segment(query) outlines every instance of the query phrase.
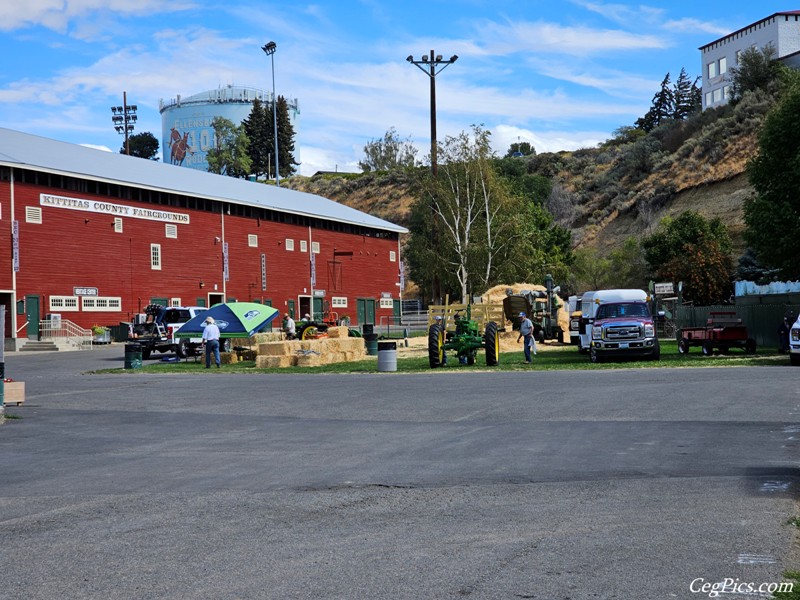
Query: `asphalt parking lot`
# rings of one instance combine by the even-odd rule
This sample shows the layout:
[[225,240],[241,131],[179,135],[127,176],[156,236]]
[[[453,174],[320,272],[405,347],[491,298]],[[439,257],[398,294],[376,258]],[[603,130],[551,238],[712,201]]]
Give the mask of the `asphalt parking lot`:
[[799,565],[792,549],[797,527],[786,523],[796,515],[797,467],[800,412],[796,370],[789,367],[540,372],[337,375],[230,375],[223,373],[180,375],[85,375],[84,371],[123,365],[121,345],[80,353],[6,354],[6,376],[27,382],[27,400],[0,429],[0,551],[6,563],[0,598],[540,598],[549,600],[595,598],[700,598],[691,588],[693,580],[774,582]]

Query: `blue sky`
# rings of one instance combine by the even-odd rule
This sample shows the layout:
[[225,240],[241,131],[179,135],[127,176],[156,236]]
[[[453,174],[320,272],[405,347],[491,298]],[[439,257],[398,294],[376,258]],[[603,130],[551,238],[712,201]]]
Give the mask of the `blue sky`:
[[136,132],[149,131],[161,139],[159,102],[231,84],[272,90],[270,61],[260,48],[270,40],[276,41],[275,80],[277,93],[298,99],[301,113],[297,124],[296,147],[302,175],[322,170],[357,171],[364,145],[392,128],[419,147],[421,159],[430,148],[429,78],[405,60],[409,54],[418,59],[432,49],[446,58],[456,53],[460,58],[436,78],[438,139],[481,124],[492,132],[493,148],[502,155],[515,141],[531,142],[538,153],[594,146],[645,113],[666,72],[675,79],[683,67],[693,78],[701,73],[698,47],[774,13],[799,7],[773,2],[678,1],[648,4],[619,2],[507,0],[320,0],[315,3],[185,0],[0,0],[0,50],[5,60],[0,76],[0,126],[65,141],[119,150],[123,138],[112,129],[110,106],[122,104],[122,90],[139,111]]

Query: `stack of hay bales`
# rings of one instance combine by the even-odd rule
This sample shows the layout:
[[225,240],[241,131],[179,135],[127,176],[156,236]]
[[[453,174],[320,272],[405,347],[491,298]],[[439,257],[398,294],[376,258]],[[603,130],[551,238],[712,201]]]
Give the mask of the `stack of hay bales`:
[[347,327],[332,327],[328,329],[328,337],[310,340],[275,341],[259,343],[255,367],[260,368],[283,368],[293,366],[303,366],[307,367],[362,360],[366,359],[366,348],[363,338],[349,338]]
[[[513,294],[519,294],[525,290],[546,292],[546,288],[541,285],[516,283],[509,285],[498,285],[491,288],[482,296],[482,302],[489,304],[502,304],[503,300],[507,294],[507,290],[511,289]],[[561,307],[558,313],[558,325],[568,336],[569,332],[569,315],[567,302],[558,296],[556,296]],[[505,328],[510,331],[511,325],[508,321]],[[503,340],[501,336],[501,347],[503,344]]]

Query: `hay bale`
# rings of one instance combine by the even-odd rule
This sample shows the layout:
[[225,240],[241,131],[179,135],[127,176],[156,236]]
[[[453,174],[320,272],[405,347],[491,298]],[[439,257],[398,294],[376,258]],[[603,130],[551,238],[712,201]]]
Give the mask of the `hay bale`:
[[308,354],[304,355],[297,356],[297,367],[316,367],[321,365],[322,361],[321,356],[316,354]]
[[329,338],[349,338],[349,328],[345,326],[336,326],[334,327],[329,327],[327,331]]
[[283,368],[295,366],[297,361],[297,356],[268,356],[260,355],[256,357],[256,361],[255,368]]
[[238,362],[238,357],[236,353],[228,352],[221,352],[220,355],[220,360],[221,364],[234,364]]
[[254,345],[258,345],[264,343],[280,341],[284,341],[284,334],[279,331],[274,332],[268,332],[258,333],[254,335],[250,338],[250,344]]
[[283,341],[279,342],[268,342],[259,344],[258,349],[258,355],[275,356],[293,355],[299,349],[301,342],[297,341]]

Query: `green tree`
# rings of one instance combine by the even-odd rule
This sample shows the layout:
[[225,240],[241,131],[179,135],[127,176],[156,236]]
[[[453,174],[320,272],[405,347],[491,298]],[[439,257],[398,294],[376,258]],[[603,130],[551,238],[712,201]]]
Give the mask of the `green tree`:
[[673,118],[679,120],[683,120],[699,112],[702,108],[701,99],[701,90],[697,85],[699,77],[692,81],[683,67],[673,88],[674,107]]
[[784,67],[775,58],[777,53],[775,48],[771,43],[762,48],[752,47],[742,51],[739,57],[738,65],[729,69],[730,83],[730,102],[735,103],[740,101],[746,92],[761,89],[767,91],[773,91],[775,86],[779,83]]
[[222,117],[215,117],[212,121],[212,126],[215,132],[215,145],[207,153],[208,168],[209,172],[240,178],[247,178],[251,171],[251,160],[247,153],[248,139],[243,125],[236,125],[229,120]]
[[[130,155],[151,160],[158,161],[159,141],[151,132],[143,132],[129,136],[128,142],[130,149]],[[120,150],[120,154],[127,154],[124,143]]]
[[662,220],[656,232],[642,241],[644,255],[653,276],[659,279],[673,282],[684,281],[684,299],[703,305],[716,303],[727,300],[730,295],[730,284],[732,269],[730,237],[726,226],[717,218],[709,220],[694,211],[686,211],[674,219],[667,217]]
[[675,95],[673,90],[670,86],[670,75],[668,72],[662,81],[660,89],[653,97],[651,108],[643,117],[637,120],[636,125],[639,128],[647,132],[651,131],[659,125],[672,118],[675,113]]
[[247,153],[251,160],[251,171],[257,178],[274,176],[274,127],[271,115],[265,104],[256,98],[253,103],[250,115],[242,123],[248,139]]
[[417,165],[416,157],[417,151],[410,138],[403,140],[399,137],[394,127],[391,127],[384,135],[383,139],[373,139],[364,146],[364,160],[358,162],[363,172],[382,171],[411,168]]
[[536,154],[534,147],[528,142],[518,142],[511,144],[504,158],[519,157],[519,155],[524,156],[531,156]]
[[420,184],[423,194],[412,206],[409,229],[411,233],[406,254],[412,279],[419,284],[424,293],[432,293],[429,282],[438,276],[443,291],[453,298],[468,299],[472,292],[480,292],[500,282],[540,279],[549,271],[558,279],[566,276],[567,264],[572,260],[569,232],[553,223],[553,219],[540,202],[530,201],[521,194],[513,192],[510,185],[494,171],[488,131],[474,125],[471,133],[463,132],[457,136],[449,136],[439,147],[439,172],[437,177],[426,174]]
[[795,85],[788,89],[775,109],[768,114],[760,133],[758,154],[748,165],[749,180],[757,193],[746,201],[744,206],[745,238],[765,266],[779,269],[782,277],[792,279],[800,278],[800,263],[797,259],[798,235],[800,228],[800,148],[800,120],[796,119],[800,111],[800,85]]
[[[286,98],[278,95],[277,106],[278,144],[279,168],[280,176],[284,178],[293,175],[297,170],[297,165],[299,165],[294,156],[295,148],[295,132],[289,114],[289,106]],[[268,116],[272,118],[271,111]]]

